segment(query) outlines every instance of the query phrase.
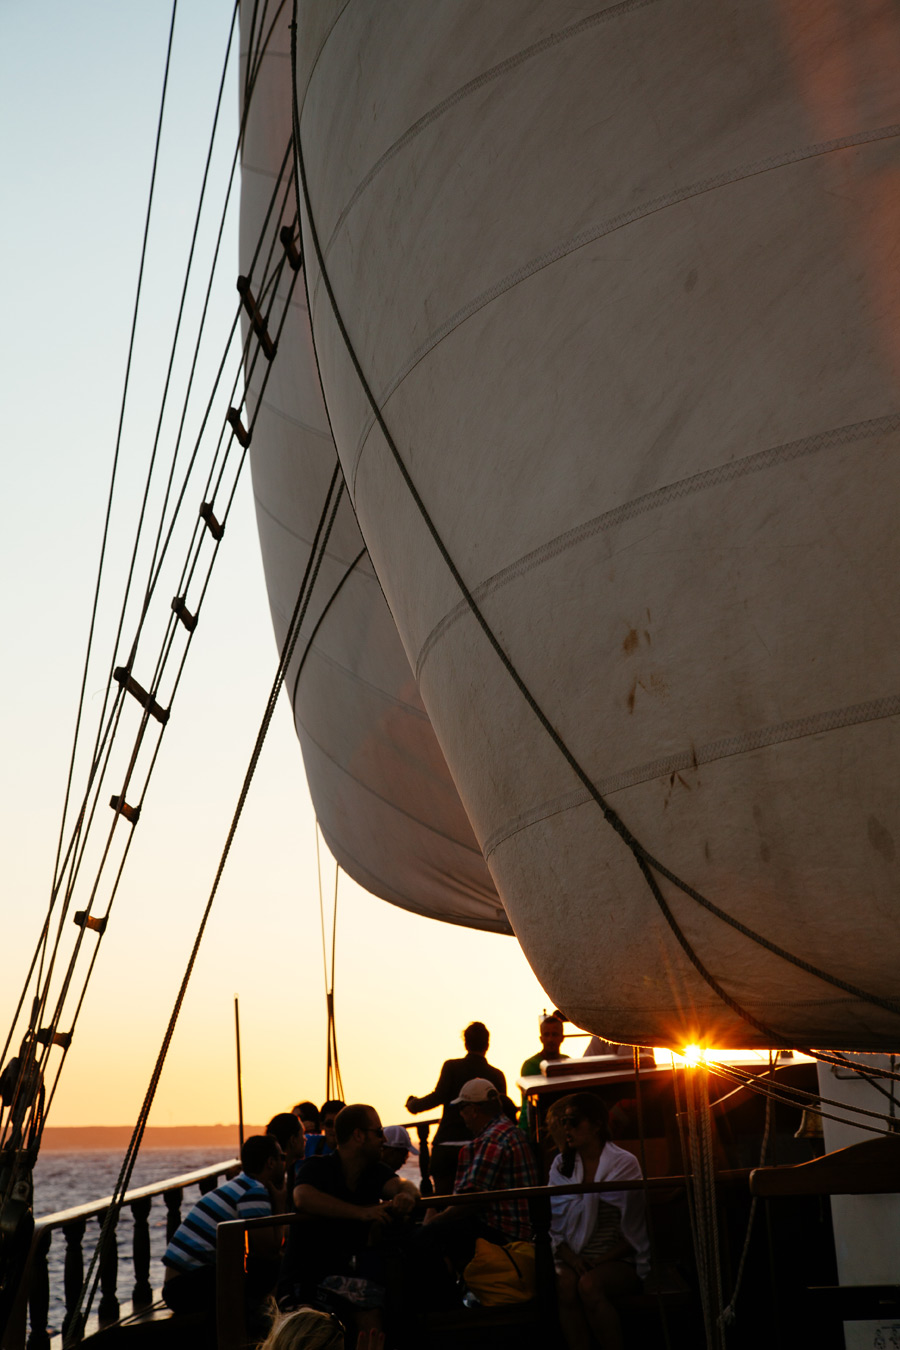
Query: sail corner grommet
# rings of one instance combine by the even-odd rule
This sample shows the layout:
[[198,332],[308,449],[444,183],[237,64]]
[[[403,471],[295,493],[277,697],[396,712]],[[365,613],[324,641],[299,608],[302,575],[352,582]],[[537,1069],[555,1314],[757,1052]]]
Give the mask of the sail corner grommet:
[[137,823],[140,815],[140,806],[132,806],[120,795],[115,795],[110,798],[110,806],[113,810],[118,812],[133,825]]

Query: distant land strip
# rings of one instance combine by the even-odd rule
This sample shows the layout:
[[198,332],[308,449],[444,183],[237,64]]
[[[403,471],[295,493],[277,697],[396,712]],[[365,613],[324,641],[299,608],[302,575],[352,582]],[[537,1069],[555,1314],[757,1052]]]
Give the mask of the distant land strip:
[[[146,1128],[141,1147],[142,1152],[151,1149],[175,1149],[189,1147],[217,1147],[224,1151],[223,1155],[236,1156],[238,1147],[238,1124],[211,1124],[205,1125],[157,1126]],[[43,1133],[41,1144],[42,1151],[73,1151],[99,1149],[111,1150],[127,1148],[133,1132],[133,1125],[115,1126],[47,1126]],[[244,1137],[264,1132],[263,1125],[244,1125]]]

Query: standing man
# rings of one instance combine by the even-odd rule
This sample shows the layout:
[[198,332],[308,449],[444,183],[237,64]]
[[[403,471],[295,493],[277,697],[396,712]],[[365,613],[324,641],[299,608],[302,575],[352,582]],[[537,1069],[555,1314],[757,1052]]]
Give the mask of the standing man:
[[[570,1058],[559,1051],[564,1037],[564,1026],[562,1016],[555,1012],[541,1019],[539,1035],[542,1050],[523,1061],[520,1072],[521,1077],[533,1076],[540,1073],[540,1065],[542,1061],[556,1061]],[[531,1140],[536,1137],[535,1122],[530,1118],[527,1098],[523,1091],[519,1123],[520,1128]]]
[[[514,1123],[505,1116],[500,1096],[493,1083],[485,1079],[474,1079],[464,1085],[454,1105],[458,1107],[468,1130],[475,1138],[460,1150],[454,1193],[486,1192],[539,1185],[537,1169],[531,1148]],[[523,1200],[499,1200],[481,1207],[449,1206],[428,1222],[423,1232],[423,1243],[433,1251],[449,1257],[459,1271],[472,1257],[478,1237],[503,1245],[511,1241],[531,1239],[531,1229],[527,1203]]]
[[[216,1289],[216,1228],[221,1221],[265,1217],[278,1212],[277,1198],[283,1195],[285,1172],[284,1153],[274,1135],[256,1135],[246,1139],[241,1151],[241,1173],[198,1200],[176,1231],[163,1256],[165,1270],[163,1296],[168,1307],[175,1313],[199,1311],[214,1316]],[[280,1227],[249,1230],[249,1257],[247,1267],[248,1310],[253,1314],[274,1286],[282,1231]]]
[[465,1140],[467,1132],[460,1112],[454,1101],[466,1083],[477,1078],[488,1080],[502,1097],[506,1092],[506,1080],[502,1071],[489,1064],[486,1059],[490,1039],[488,1030],[482,1022],[473,1022],[462,1032],[466,1054],[463,1058],[444,1061],[436,1088],[429,1094],[420,1098],[410,1095],[405,1107],[413,1115],[443,1107],[443,1114],[435,1135],[430,1168],[435,1195],[450,1193],[454,1185],[460,1141]]

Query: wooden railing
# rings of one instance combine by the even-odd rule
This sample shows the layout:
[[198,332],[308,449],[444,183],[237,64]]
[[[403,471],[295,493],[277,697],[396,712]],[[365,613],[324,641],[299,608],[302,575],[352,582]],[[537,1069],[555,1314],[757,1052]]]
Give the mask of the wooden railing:
[[[50,1290],[48,1257],[54,1232],[61,1229],[66,1243],[64,1266],[64,1296],[66,1311],[63,1329],[68,1336],[83,1283],[85,1267],[83,1244],[89,1220],[97,1219],[101,1229],[113,1197],[107,1196],[95,1201],[37,1218],[17,1312],[5,1341],[5,1346],[21,1346],[25,1340],[25,1291],[30,1319],[26,1350],[50,1350],[50,1336],[47,1328],[50,1303]],[[154,1296],[150,1280],[151,1249],[149,1220],[154,1197],[162,1195],[166,1210],[166,1239],[168,1243],[180,1223],[184,1189],[198,1184],[201,1194],[211,1191],[226,1173],[239,1167],[238,1159],[229,1159],[204,1168],[172,1177],[127,1192],[121,1205],[130,1209],[133,1217],[132,1259],[134,1275],[131,1302],[135,1309],[151,1305]],[[101,1257],[99,1271],[100,1302],[96,1312],[101,1327],[117,1320],[121,1312],[118,1294],[119,1257],[117,1237],[114,1231]],[[77,1339],[84,1333],[83,1317],[77,1333]]]

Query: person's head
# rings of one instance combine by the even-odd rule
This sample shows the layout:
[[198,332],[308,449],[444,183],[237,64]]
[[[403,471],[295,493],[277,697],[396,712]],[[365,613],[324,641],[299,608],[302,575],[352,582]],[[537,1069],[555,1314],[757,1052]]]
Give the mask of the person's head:
[[489,1047],[489,1031],[483,1023],[477,1021],[469,1024],[464,1030],[462,1034],[465,1048],[468,1052],[482,1055],[486,1054]]
[[344,1327],[335,1315],[306,1306],[275,1321],[260,1350],[343,1350],[345,1343]]
[[278,1141],[284,1152],[288,1166],[302,1156],[304,1144],[304,1133],[301,1122],[295,1114],[286,1112],[275,1115],[266,1126],[266,1134],[274,1136]]
[[335,1130],[335,1124],[337,1116],[345,1104],[341,1101],[334,1098],[323,1103],[320,1114],[321,1128],[324,1134],[326,1143],[330,1149],[334,1150],[337,1146],[337,1140]]
[[248,1175],[275,1189],[280,1189],[284,1182],[285,1162],[285,1155],[276,1137],[271,1134],[250,1136],[246,1139],[241,1150],[241,1169]]
[[473,1136],[478,1136],[492,1121],[503,1113],[503,1106],[500,1095],[494,1085],[488,1079],[476,1078],[464,1083],[459,1096],[451,1103],[459,1108],[460,1114],[466,1127]]
[[346,1106],[336,1115],[335,1128],[338,1150],[345,1154],[359,1157],[366,1162],[380,1160],[384,1136],[384,1132],[377,1112],[372,1106],[360,1103]]
[[591,1093],[575,1093],[568,1097],[563,1108],[557,1113],[564,1143],[561,1168],[565,1175],[572,1176],[575,1155],[599,1144],[601,1149],[611,1139],[608,1110],[602,1099]]
[[546,1111],[545,1122],[547,1127],[558,1151],[562,1153],[565,1147],[564,1127],[562,1121],[562,1117],[572,1100],[572,1093],[553,1102]]
[[292,1109],[292,1114],[299,1119],[305,1133],[317,1133],[320,1129],[320,1118],[319,1111],[316,1105],[308,1100],[296,1104]]
[[561,1044],[564,1038],[564,1029],[562,1021],[554,1015],[549,1015],[542,1020],[540,1026],[540,1042],[545,1053],[550,1059],[559,1056]]
[[389,1126],[384,1128],[384,1143],[382,1149],[382,1160],[392,1171],[397,1172],[406,1162],[410,1154],[418,1156],[418,1150],[414,1146],[407,1130],[401,1126]]

